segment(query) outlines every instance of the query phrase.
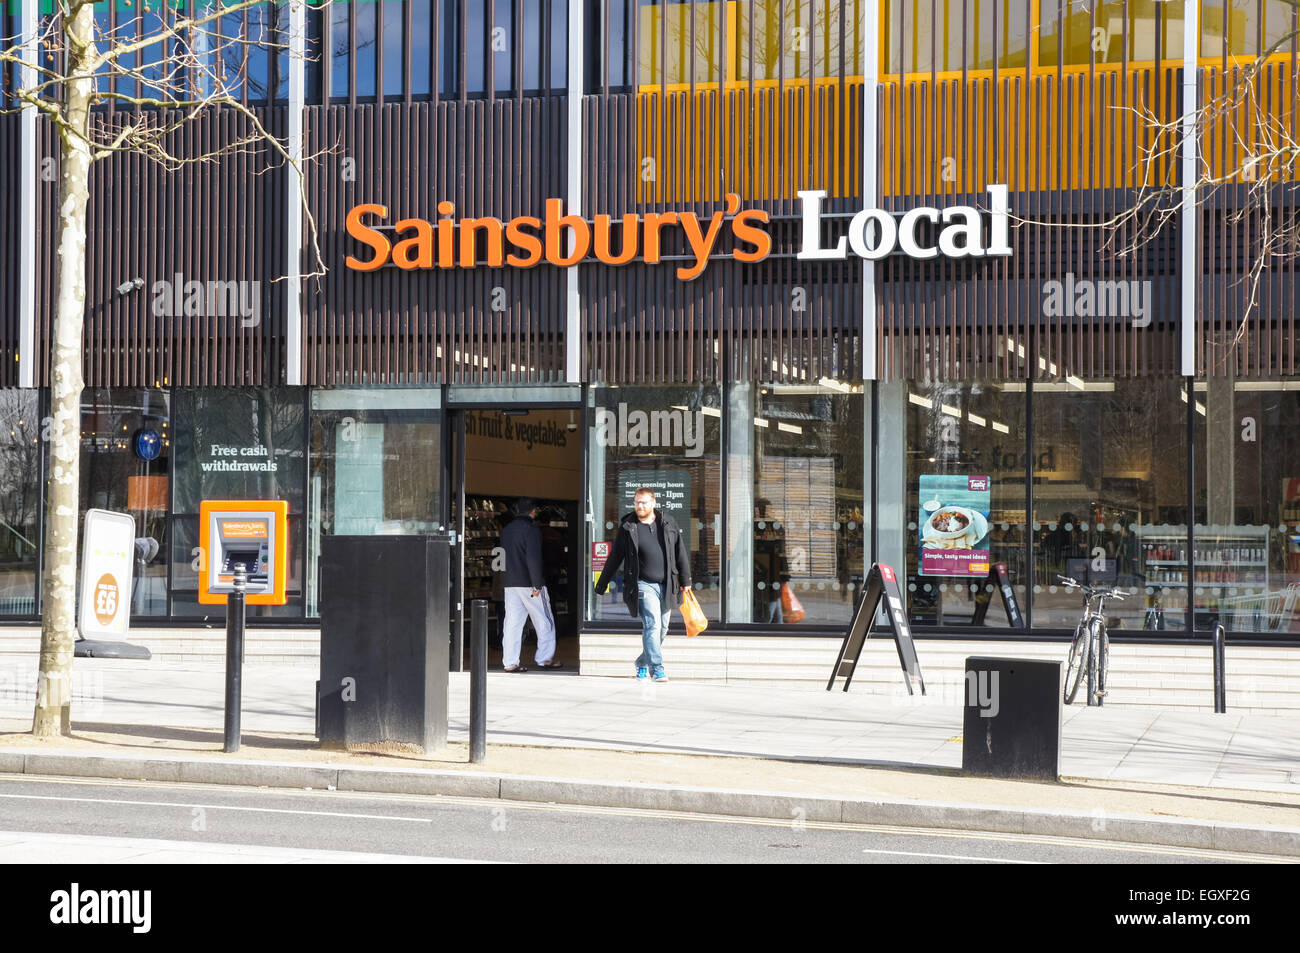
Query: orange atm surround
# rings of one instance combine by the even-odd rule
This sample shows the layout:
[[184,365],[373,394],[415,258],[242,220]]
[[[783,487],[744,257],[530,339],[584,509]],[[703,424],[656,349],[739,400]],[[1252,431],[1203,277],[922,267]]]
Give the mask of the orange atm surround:
[[262,565],[254,565],[248,569],[249,583],[246,603],[250,605],[284,605],[287,601],[287,501],[205,500],[200,503],[200,545],[203,558],[197,598],[200,604],[224,604],[233,580],[233,571],[228,571],[223,562],[231,561],[227,543],[232,541],[245,542],[255,552],[254,563],[264,558]]

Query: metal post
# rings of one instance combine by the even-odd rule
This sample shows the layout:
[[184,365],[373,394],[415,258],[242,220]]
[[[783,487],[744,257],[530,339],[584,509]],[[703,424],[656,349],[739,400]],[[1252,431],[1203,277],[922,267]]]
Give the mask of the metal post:
[[227,597],[226,624],[227,645],[226,650],[226,676],[224,742],[224,751],[228,753],[239,751],[242,696],[241,682],[245,628],[245,597],[247,578],[244,564],[235,564],[234,591]]
[[1097,680],[1093,662],[1096,658],[1096,671],[1099,671],[1101,646],[1100,639],[1095,637],[1090,630],[1087,634],[1087,650],[1081,664],[1085,664],[1086,678],[1086,703],[1088,707],[1095,707],[1100,703],[1096,694],[1097,688]]
[[482,762],[485,756],[486,736],[486,698],[488,602],[484,600],[474,600],[471,605],[471,669],[469,762],[474,763]]
[[1218,623],[1214,629],[1213,642],[1214,709],[1216,713],[1226,713],[1225,657],[1226,637],[1226,631],[1222,623]]

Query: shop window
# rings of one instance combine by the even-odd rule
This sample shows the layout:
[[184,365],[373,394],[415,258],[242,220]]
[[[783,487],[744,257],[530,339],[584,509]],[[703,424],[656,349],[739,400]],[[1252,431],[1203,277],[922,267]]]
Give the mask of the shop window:
[[724,79],[729,84],[772,82],[800,83],[815,78],[861,75],[863,70],[862,41],[866,3],[856,0],[841,3],[830,0],[698,0],[694,4],[677,0],[641,0],[639,7],[639,82],[644,86],[716,85]]
[[42,425],[38,392],[30,389],[0,389],[0,617],[35,615],[39,610],[37,602],[39,563],[38,545],[42,522],[43,477],[42,460],[46,444],[42,439]]
[[82,512],[93,507],[131,515],[136,523],[135,561],[130,613],[137,616],[159,616],[168,614],[167,554],[171,536],[170,507],[170,483],[173,472],[173,433],[170,395],[164,390],[86,388],[81,399],[80,493]]
[[286,605],[249,607],[250,615],[300,617],[303,611],[305,436],[304,392],[302,388],[243,388],[178,389],[172,392],[175,427],[176,460],[172,523],[172,615],[188,617],[211,614],[212,609],[197,605],[198,576],[205,556],[199,550],[198,506],[205,499],[285,500],[289,505],[289,600]]
[[1300,636],[1300,435],[1300,381],[1237,381],[1224,377],[1194,384],[1196,437],[1206,450],[1201,457],[1205,475],[1197,480],[1197,505],[1193,544],[1194,566],[1193,603],[1197,630],[1208,630],[1221,621],[1228,632],[1273,637]]
[[1021,611],[1025,609],[1029,576],[1026,552],[1026,397],[1024,384],[956,382],[892,382],[879,386],[878,434],[879,558],[907,579],[905,598],[914,624],[953,626],[1009,626],[1005,600],[994,584],[997,564],[1004,565]]
[[[644,485],[655,489],[658,504],[680,525],[691,559],[692,577],[700,604],[710,619],[720,620],[720,504],[721,392],[715,385],[673,387],[592,387],[589,391],[590,436],[589,441],[588,512],[593,515],[591,543],[614,542],[622,518],[633,511],[634,490]],[[623,573],[618,572],[604,597],[591,596],[589,619],[630,621],[623,599]],[[599,570],[593,564],[589,584],[593,584]]]
[[350,67],[351,45],[349,38],[349,18],[352,5],[345,3],[334,3],[325,8],[325,15],[329,17],[330,69],[330,89],[331,99],[347,98],[350,88]]
[[1028,8],[1024,0],[889,0],[881,5],[882,33],[885,49],[881,51],[880,68],[883,74],[943,72],[958,72],[962,70],[992,70],[995,60],[1002,69],[1023,67],[1026,61]]
[[352,2],[343,5],[355,11],[355,33],[351,43],[355,66],[356,96],[361,99],[370,99],[376,96],[377,47],[381,39],[380,3],[374,2]]
[[322,537],[329,535],[426,535],[442,530],[440,484],[442,449],[442,414],[438,389],[378,389],[370,390],[312,390],[308,519],[306,615],[319,615],[319,561]]
[[864,399],[860,385],[733,384],[728,401],[728,621],[779,626],[849,623],[864,576]]
[[1201,7],[1200,55],[1203,59],[1252,58],[1261,54],[1276,55],[1289,54],[1293,48],[1296,25],[1295,8],[1282,0],[1215,0],[1203,0]]
[[1081,615],[1078,595],[1059,586],[1059,574],[1087,583],[1117,585],[1132,593],[1125,601],[1106,604],[1112,629],[1184,630],[1187,601],[1187,550],[1186,395],[1181,381],[1155,378],[1107,381],[1068,377],[1064,381],[1035,383],[1033,403],[1034,451],[1034,587],[1032,620],[1035,628],[1073,628]]

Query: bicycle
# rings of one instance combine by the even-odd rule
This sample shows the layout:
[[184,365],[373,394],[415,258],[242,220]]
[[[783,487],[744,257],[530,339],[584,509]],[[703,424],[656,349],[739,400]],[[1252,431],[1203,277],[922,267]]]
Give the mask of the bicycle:
[[1063,697],[1065,704],[1071,704],[1076,696],[1084,670],[1088,671],[1089,697],[1099,699],[1106,695],[1106,681],[1108,669],[1109,642],[1104,611],[1104,601],[1109,598],[1123,600],[1125,593],[1116,587],[1095,587],[1084,585],[1069,577],[1057,576],[1066,589],[1077,588],[1085,595],[1083,617],[1077,626],[1067,659],[1067,667]]

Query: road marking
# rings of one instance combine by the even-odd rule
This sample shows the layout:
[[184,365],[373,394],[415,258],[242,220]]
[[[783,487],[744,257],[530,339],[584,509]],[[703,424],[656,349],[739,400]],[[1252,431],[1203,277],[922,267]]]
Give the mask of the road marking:
[[1027,864],[1032,865],[1044,863],[1037,861],[999,858],[983,856],[946,854],[875,849],[864,849],[861,853],[894,856],[902,856],[921,857],[1009,864]]
[[[177,782],[90,778],[54,777],[9,773],[0,775],[0,780],[32,783],[89,786],[162,788],[180,790],[195,789],[292,797],[327,797],[335,799],[402,801],[431,805],[498,806],[524,810],[616,815],[754,826],[789,827],[791,820],[725,815],[711,815],[676,811],[439,795],[344,791],[295,788],[271,789],[259,787],[198,782]],[[901,836],[980,840],[1067,847],[1076,849],[1196,857],[1245,862],[1300,865],[1300,858],[1284,855],[1211,850],[1164,845],[1055,836],[932,828],[924,828],[808,820],[804,822],[808,829],[896,834]],[[104,804],[99,799],[78,799]],[[157,804],[162,802],[146,801],[138,803]]]
[[298,815],[391,821],[401,821],[432,824],[432,818],[316,811],[206,804],[134,800],[15,794],[0,794],[0,798],[51,801],[160,807],[171,807],[187,809],[202,808],[206,810],[218,810]]

